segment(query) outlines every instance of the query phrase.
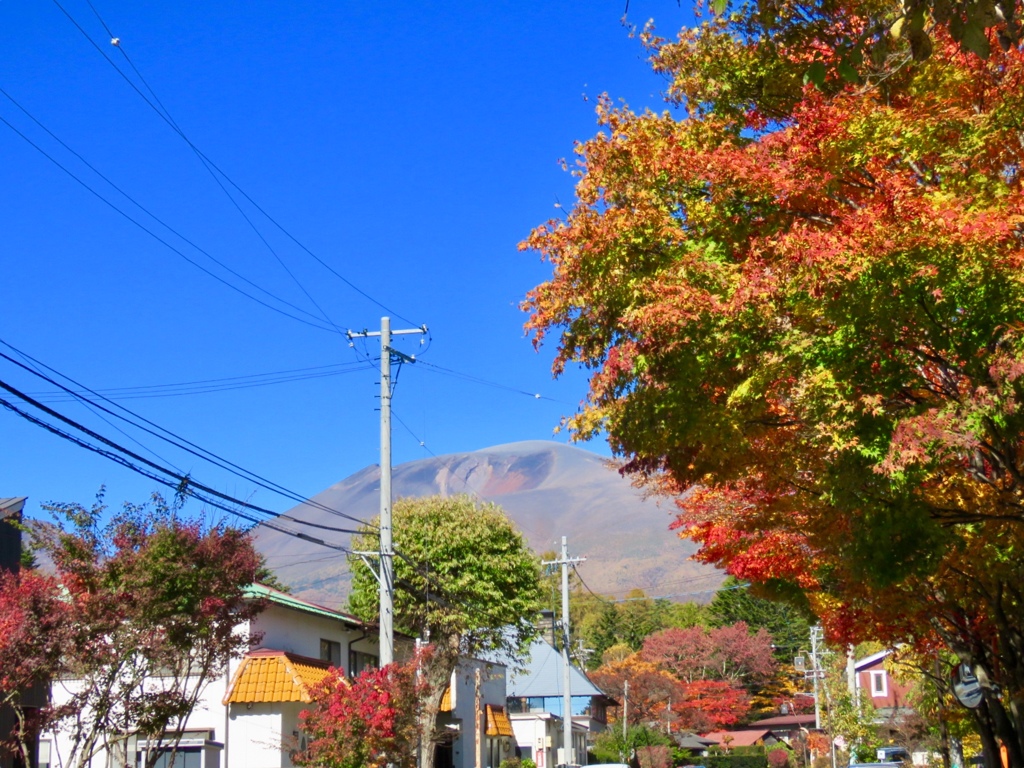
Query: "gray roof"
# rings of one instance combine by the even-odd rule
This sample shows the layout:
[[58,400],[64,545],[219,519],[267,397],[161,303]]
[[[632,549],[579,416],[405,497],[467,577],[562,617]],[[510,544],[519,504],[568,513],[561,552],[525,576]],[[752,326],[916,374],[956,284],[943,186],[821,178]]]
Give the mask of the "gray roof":
[[0,499],[0,519],[5,518],[9,516],[16,515],[21,512],[27,497],[6,497]]
[[705,750],[711,746],[716,746],[718,742],[712,739],[706,739],[692,733],[675,733],[673,737],[677,746],[684,749],[695,750]]
[[[524,662],[521,668],[510,672],[508,683],[508,696],[525,698],[534,697],[558,697],[563,695],[563,675],[564,669],[561,654],[544,640],[540,639],[533,642],[529,651],[529,659]],[[580,670],[570,665],[570,692],[573,697],[605,696],[606,694],[595,686]]]

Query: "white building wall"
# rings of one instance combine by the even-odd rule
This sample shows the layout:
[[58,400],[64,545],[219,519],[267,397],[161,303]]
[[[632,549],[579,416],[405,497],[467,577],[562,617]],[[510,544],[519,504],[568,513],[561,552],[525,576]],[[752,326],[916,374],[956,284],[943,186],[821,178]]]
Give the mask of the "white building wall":
[[232,704],[228,726],[227,755],[223,768],[290,768],[293,764],[290,758],[291,753],[300,746],[297,730],[298,714],[306,705],[299,703],[272,704],[267,703],[248,705]]
[[526,757],[529,749],[529,756],[537,764],[537,768],[552,768],[556,764],[554,760],[554,748],[561,731],[555,728],[558,721],[550,714],[542,713],[535,714],[515,714],[510,717],[517,745]]
[[490,752],[496,752],[501,757],[512,757],[511,740],[507,740],[510,746],[508,750],[490,749],[494,740],[486,736],[485,705],[506,708],[506,668],[502,665],[471,659],[460,662],[453,674],[451,682],[453,710],[452,717],[460,722],[459,736],[453,745],[453,763],[456,768],[473,768],[477,765],[475,705],[476,671],[480,670],[480,764],[487,768],[498,768],[497,764],[491,765],[495,760],[490,759]]
[[[341,643],[341,667],[348,673],[348,643],[364,634],[360,631],[343,631],[339,621],[325,617],[303,614],[298,611],[273,605],[253,621],[253,632],[263,633],[256,646],[276,650],[287,650],[293,653],[313,658],[320,658],[320,639],[326,639]],[[356,643],[355,649],[376,654],[378,645],[367,640]]]

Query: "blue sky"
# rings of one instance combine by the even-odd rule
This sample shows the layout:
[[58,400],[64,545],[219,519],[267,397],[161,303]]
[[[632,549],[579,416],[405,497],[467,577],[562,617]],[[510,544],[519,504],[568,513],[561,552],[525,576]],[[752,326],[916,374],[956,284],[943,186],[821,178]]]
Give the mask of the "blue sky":
[[[427,362],[502,386],[470,382],[422,365],[404,366],[395,393],[394,463],[525,439],[549,439],[562,414],[572,413],[586,389],[581,371],[551,380],[551,349],[535,352],[523,333],[519,303],[526,291],[549,276],[549,266],[515,244],[572,199],[572,178],[557,165],[578,140],[594,135],[594,98],[603,91],[634,106],[662,108],[663,80],[650,72],[640,45],[620,22],[625,0],[528,4],[517,2],[128,2],[88,0],[0,1],[0,89],[0,116],[86,184],[204,268],[285,311],[337,329],[377,329],[384,313],[400,328],[426,323],[432,335],[428,348],[408,336],[398,346]],[[94,389],[147,387],[290,371],[284,384],[118,401],[156,424],[301,494],[312,494],[378,460],[377,375],[342,335],[273,312],[205,274],[99,199],[6,125],[0,122],[0,246],[5,274],[0,340]],[[0,496],[28,495],[31,509],[46,499],[88,502],[103,484],[110,503],[144,499],[156,485],[0,409]],[[79,404],[47,400],[55,409],[159,463],[176,466],[216,489],[283,512],[291,503],[134,430],[124,435]],[[293,236],[331,268],[319,264],[220,178],[259,232],[257,236],[189,146],[127,82],[164,108],[188,139]],[[666,35],[691,19],[690,5],[669,0],[631,0],[628,21],[641,24],[652,16]],[[53,388],[0,359],[0,379],[25,392],[45,393]],[[259,289],[240,280],[135,207],[136,202]],[[131,197],[127,200],[45,131],[32,117]],[[390,308],[384,311],[333,274]],[[255,379],[231,379],[210,386],[232,387]]]

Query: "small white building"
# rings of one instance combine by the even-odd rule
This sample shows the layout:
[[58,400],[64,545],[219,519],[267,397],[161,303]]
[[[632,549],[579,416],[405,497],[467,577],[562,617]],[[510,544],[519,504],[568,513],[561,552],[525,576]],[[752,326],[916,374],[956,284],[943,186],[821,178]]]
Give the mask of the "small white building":
[[442,702],[436,729],[443,734],[435,753],[435,768],[474,768],[478,765],[488,768],[499,768],[501,762],[514,755],[515,744],[513,729],[506,711],[506,668],[504,664],[474,659],[463,659],[453,673],[449,687]]

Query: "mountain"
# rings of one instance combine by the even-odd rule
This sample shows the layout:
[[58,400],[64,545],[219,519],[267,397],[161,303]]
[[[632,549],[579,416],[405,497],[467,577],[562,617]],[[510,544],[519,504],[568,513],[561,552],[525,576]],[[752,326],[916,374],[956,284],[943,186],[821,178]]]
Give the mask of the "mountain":
[[[575,447],[547,441],[526,441],[406,463],[393,468],[393,498],[469,493],[502,506],[538,554],[559,549],[561,536],[567,536],[571,556],[585,556],[587,560],[577,568],[588,586],[596,592],[623,598],[630,589],[639,588],[651,596],[684,594],[717,588],[723,577],[717,570],[689,559],[696,547],[668,530],[673,508],[671,501],[647,499],[603,457]],[[280,579],[302,597],[328,605],[343,605],[350,583],[345,556],[261,526],[256,529],[256,544]],[[379,512],[379,468],[373,464],[316,495],[311,501],[368,521]],[[286,514],[315,524],[345,528],[352,523],[304,502]],[[281,520],[281,525],[348,546],[348,535],[320,531]]]

